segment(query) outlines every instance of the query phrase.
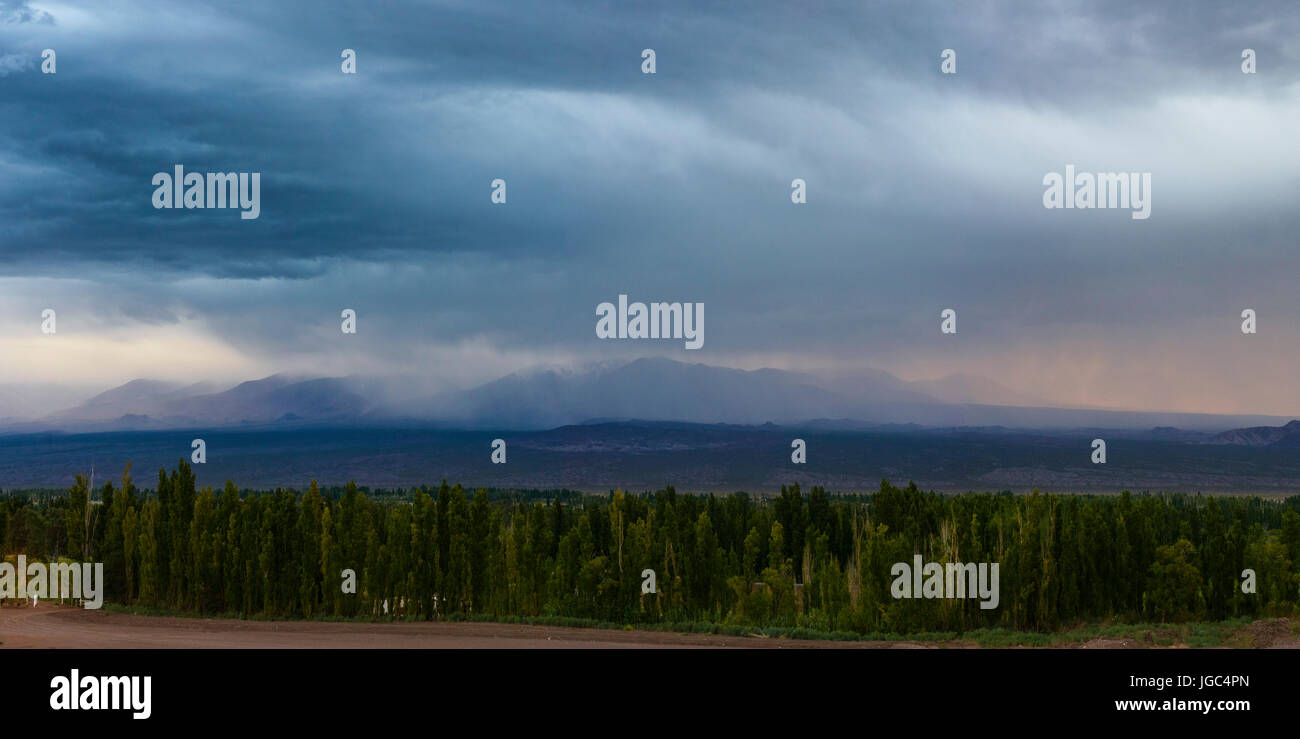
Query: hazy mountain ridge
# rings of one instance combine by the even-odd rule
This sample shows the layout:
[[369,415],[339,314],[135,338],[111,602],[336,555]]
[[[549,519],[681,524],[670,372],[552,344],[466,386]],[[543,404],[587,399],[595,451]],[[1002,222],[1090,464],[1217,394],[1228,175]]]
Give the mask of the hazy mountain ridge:
[[770,421],[793,421],[833,412],[845,406],[843,397],[814,384],[814,378],[797,373],[768,369],[749,371],[656,359],[641,359],[622,365],[581,374],[563,375],[551,371],[539,374],[513,374],[462,393],[444,394],[433,404],[441,419],[475,425],[521,425],[534,428],[554,427],[600,417],[711,423],[762,423]]
[[1210,439],[1207,443],[1248,446],[1293,447],[1300,447],[1300,420],[1293,420],[1281,427],[1262,426],[1234,429],[1217,434]]
[[103,430],[130,429],[157,429],[212,426],[222,427],[283,422],[353,422],[363,419],[375,406],[364,395],[364,382],[342,378],[302,378],[274,375],[263,379],[244,382],[225,390],[217,390],[213,383],[181,384],[150,380],[135,380],[104,392],[75,407],[25,425],[58,428]]
[[513,373],[466,390],[425,396],[404,389],[401,380],[272,376],[221,389],[209,383],[184,384],[138,379],[100,393],[72,408],[37,419],[4,424],[6,432],[146,430],[293,425],[431,424],[447,428],[504,428],[538,430],[585,423],[594,419],[752,425],[769,423],[835,430],[880,428],[979,429],[989,433],[1022,428],[1066,430],[1119,429],[1128,437],[1227,444],[1300,444],[1300,434],[1263,425],[1288,420],[1263,416],[1230,416],[983,403],[982,394],[994,398],[1025,397],[986,379],[956,374],[949,388],[943,380],[908,382],[881,370],[867,370],[854,377],[821,378],[812,374],[773,369],[743,370],[654,358],[601,366],[584,371],[539,370]]

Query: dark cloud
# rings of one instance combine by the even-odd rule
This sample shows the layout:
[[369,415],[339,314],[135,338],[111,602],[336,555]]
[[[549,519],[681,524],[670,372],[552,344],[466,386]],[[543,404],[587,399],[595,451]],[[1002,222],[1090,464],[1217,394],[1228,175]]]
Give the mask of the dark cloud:
[[[1294,288],[1297,179],[1290,129],[1300,106],[1294,79],[1300,64],[1300,13],[1294,3],[1068,2],[995,5],[950,3],[505,3],[359,4],[228,2],[84,7],[85,18],[50,24],[38,3],[0,1],[0,58],[15,60],[0,84],[0,273],[10,278],[77,278],[101,285],[106,314],[153,324],[198,316],[224,340],[250,354],[317,350],[321,335],[345,301],[386,331],[358,337],[367,352],[401,361],[408,345],[480,340],[522,352],[592,352],[593,307],[621,293],[709,303],[708,350],[722,356],[793,352],[827,357],[934,356],[926,337],[941,307],[960,307],[970,355],[1061,336],[1065,326],[1086,322],[1130,338],[1144,326],[1197,327],[1247,301],[1300,315]],[[1125,213],[1044,211],[1041,177],[1069,163],[1088,171],[1151,171],[1156,184],[1150,221],[1134,221]],[[261,218],[245,222],[236,211],[154,210],[151,177],[179,163],[189,171],[261,171]],[[793,208],[788,185],[795,176],[808,180],[810,203]],[[58,75],[39,73],[39,52],[48,45],[59,52]],[[489,182],[507,179],[509,204],[489,203]],[[958,51],[958,75],[939,74],[940,51]],[[1258,52],[1259,75],[1240,74],[1242,48]],[[658,74],[640,75],[640,50],[656,49]],[[339,73],[343,48],[358,51],[358,75]]]

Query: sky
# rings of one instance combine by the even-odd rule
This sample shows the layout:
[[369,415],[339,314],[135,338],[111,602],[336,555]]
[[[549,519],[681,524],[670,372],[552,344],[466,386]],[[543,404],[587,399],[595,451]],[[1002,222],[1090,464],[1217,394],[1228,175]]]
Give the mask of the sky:
[[[1300,413],[1300,290],[1300,146],[1300,6],[1293,2],[606,2],[49,2],[0,0],[0,385],[101,389],[136,378],[233,382],[275,374],[409,376],[432,387],[464,387],[532,366],[576,367],[649,355],[740,368],[774,367],[835,375],[873,366],[912,380],[973,373],[1052,402],[1133,409],[1289,415]],[[628,299],[706,304],[705,346],[691,352],[679,341],[600,341],[595,334],[597,304]],[[261,216],[245,221],[236,210],[154,209],[152,176],[179,163],[189,172],[261,172]],[[1125,209],[1045,209],[1043,177],[1070,164],[1079,171],[1151,173],[1151,217],[1134,220]],[[957,334],[940,333],[942,309],[957,310]],[[357,311],[357,334],[340,332],[342,309]],[[1241,333],[1244,308],[1257,311],[1258,333]],[[491,181],[507,181],[507,203],[491,203]],[[792,179],[807,182],[807,203],[791,203]],[[41,312],[56,309],[57,333],[41,333]],[[655,50],[656,74],[642,74],[642,49]],[[1255,50],[1257,73],[1242,73],[1242,49]],[[56,73],[41,73],[43,49],[56,51]],[[356,51],[356,74],[342,73],[342,50]],[[943,50],[956,51],[956,74],[941,72]]]

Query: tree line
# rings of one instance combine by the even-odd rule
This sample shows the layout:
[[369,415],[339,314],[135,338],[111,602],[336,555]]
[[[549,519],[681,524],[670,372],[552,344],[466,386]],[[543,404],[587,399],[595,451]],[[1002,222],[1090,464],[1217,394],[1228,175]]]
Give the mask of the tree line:
[[[1300,495],[1276,501],[1255,496],[990,494],[942,495],[883,482],[871,496],[839,496],[789,485],[777,497],[678,494],[671,486],[654,493],[493,498],[481,489],[471,494],[458,485],[418,489],[400,497],[369,497],[354,484],[323,492],[314,481],[306,491],[242,492],[230,481],[221,490],[197,486],[193,469],[183,459],[148,492],[135,487],[129,464],[120,481],[93,490],[83,474],[64,495],[11,493],[0,499],[0,553],[104,562],[107,600],[175,611],[248,617],[442,619],[463,616],[571,617],[627,624],[703,622],[869,633],[958,632],[982,627],[1045,631],[1090,621],[1183,621],[1300,613]],[[894,599],[891,568],[917,554],[929,562],[997,562],[1000,567],[1000,606],[984,611],[974,599]],[[654,570],[656,593],[643,593],[643,572]],[[1254,592],[1243,592],[1243,570],[1254,570]],[[355,572],[355,592],[344,592],[344,570]]]

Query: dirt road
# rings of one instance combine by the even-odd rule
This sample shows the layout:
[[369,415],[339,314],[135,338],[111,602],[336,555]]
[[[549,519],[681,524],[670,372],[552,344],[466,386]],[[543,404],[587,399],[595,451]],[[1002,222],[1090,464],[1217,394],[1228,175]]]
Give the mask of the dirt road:
[[484,623],[393,623],[261,621],[144,616],[41,604],[35,607],[0,608],[0,649],[13,648],[202,648],[225,649],[254,648],[364,648],[429,649],[660,648],[922,648],[926,645],[903,642],[831,642],[642,631],[629,631]]
[[[258,621],[137,615],[42,603],[34,609],[28,606],[0,608],[0,649],[14,648],[131,649],[139,648],[228,649],[286,648],[481,649],[611,648],[892,649],[971,648],[975,644],[966,641],[930,642],[889,641],[841,642],[679,633],[483,623],[399,623]],[[1244,627],[1230,646],[1300,649],[1300,639],[1281,621],[1258,621]],[[1154,641],[1130,638],[1096,638],[1064,648],[1101,649],[1140,649],[1157,647]]]

